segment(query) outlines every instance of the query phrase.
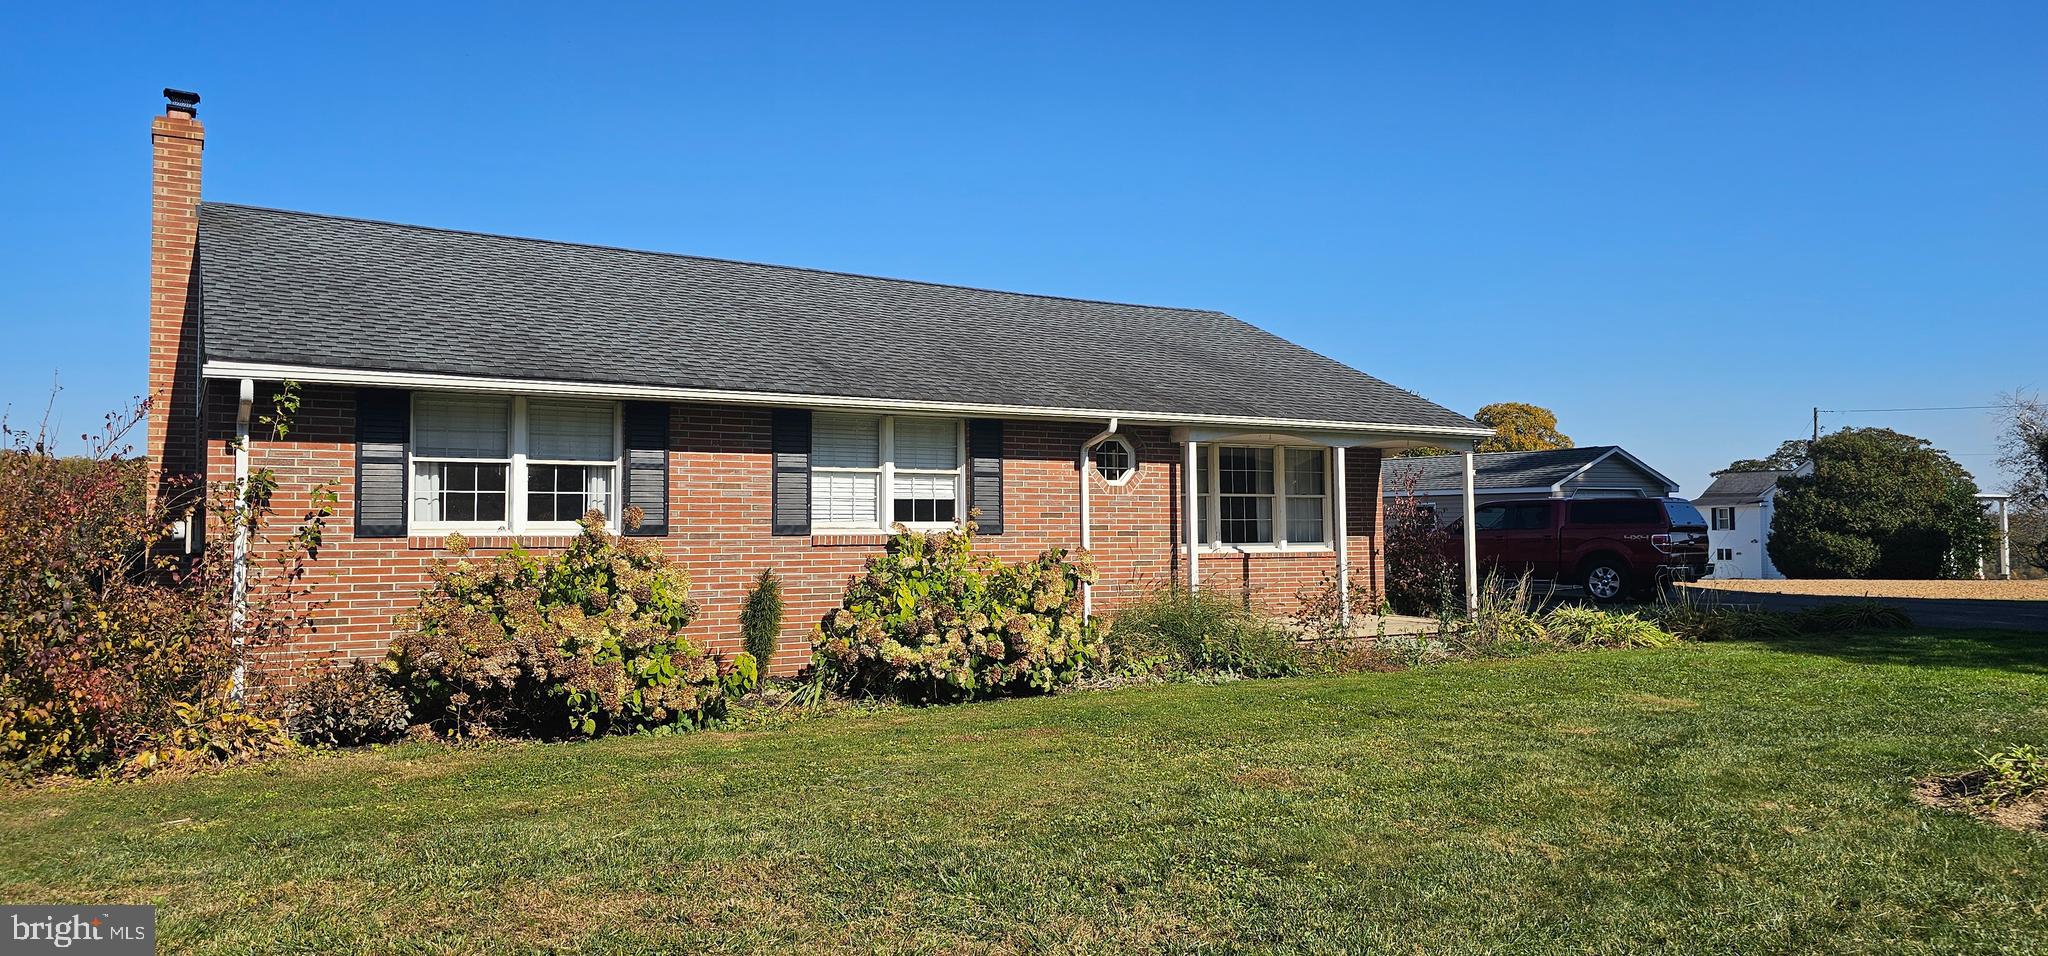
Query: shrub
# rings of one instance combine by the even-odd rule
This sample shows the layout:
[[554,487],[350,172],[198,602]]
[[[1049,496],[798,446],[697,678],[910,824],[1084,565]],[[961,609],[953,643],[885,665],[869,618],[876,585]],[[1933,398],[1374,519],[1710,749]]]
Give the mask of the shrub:
[[2038,793],[2048,792],[2048,758],[2031,747],[2022,746],[1980,756],[1979,765],[1973,775],[1977,780],[1975,791],[1971,795],[1973,802],[1992,807]]
[[1459,565],[1450,558],[1454,537],[1438,524],[1435,511],[1422,507],[1414,493],[1415,479],[1409,478],[1404,488],[1391,489],[1385,505],[1385,553],[1386,599],[1391,609],[1400,614],[1432,616],[1445,612],[1454,599],[1454,580],[1459,573]]
[[145,749],[126,760],[123,769],[131,774],[171,769],[188,769],[242,763],[287,751],[293,743],[278,721],[253,713],[224,685],[215,693],[173,704],[173,721],[153,736]]
[[541,558],[518,549],[490,561],[441,561],[383,665],[406,696],[414,716],[453,736],[506,733],[547,737],[580,736],[698,726],[722,713],[725,696],[750,685],[755,666],[748,654],[726,663],[708,657],[681,633],[697,614],[687,574],[669,562],[657,545],[609,534],[595,511],[581,519],[581,532],[562,555]]
[[327,669],[296,686],[285,698],[281,708],[286,729],[298,742],[319,746],[344,747],[389,742],[404,735],[409,725],[409,712],[404,695],[391,685],[386,674],[360,658]]
[[1643,647],[1667,647],[1677,644],[1677,638],[1658,627],[1656,623],[1632,613],[1619,613],[1579,606],[1565,606],[1553,609],[1543,616],[1542,624],[1549,640],[1566,646],[1620,648]]
[[1809,634],[1880,630],[1898,630],[1912,627],[1911,617],[1898,608],[1868,600],[1823,605],[1800,611],[1789,616],[1788,623],[1798,631]]
[[[246,649],[286,637],[304,624],[298,575],[305,555],[317,549],[330,495],[314,488],[315,508],[302,524],[273,541],[266,536],[275,475],[260,469],[243,486],[206,488],[195,480],[168,481],[152,507],[144,507],[144,462],[130,456],[125,436],[147,418],[147,402],[109,418],[79,456],[58,457],[46,428],[32,434],[0,423],[0,667],[0,756],[19,772],[87,772],[118,767],[134,770],[270,750],[277,727],[227,699]],[[173,519],[211,516],[217,545],[192,556],[160,546]],[[236,616],[232,549],[224,545],[242,527],[271,559],[248,562],[249,596]],[[281,439],[296,390],[288,383],[265,420]],[[208,498],[203,515],[190,506]]]
[[1071,557],[1063,548],[1046,551],[1033,561],[1013,565],[973,550],[972,523],[965,530],[926,534],[897,530],[884,554],[867,561],[865,574],[851,582],[841,607],[828,614],[814,632],[814,659],[844,690],[926,703],[1049,690],[1071,682],[1104,657],[1102,633],[1081,613],[1080,586],[1094,577],[1085,554]]
[[760,574],[753,589],[747,595],[739,616],[744,646],[760,666],[765,667],[771,663],[777,648],[784,615],[784,608],[779,578],[772,569],[764,569]]
[[1171,586],[1159,589],[1117,613],[1110,637],[1112,664],[1165,657],[1187,669],[1228,671],[1250,677],[1286,676],[1302,672],[1304,657],[1292,632],[1252,612],[1241,599],[1224,593]]

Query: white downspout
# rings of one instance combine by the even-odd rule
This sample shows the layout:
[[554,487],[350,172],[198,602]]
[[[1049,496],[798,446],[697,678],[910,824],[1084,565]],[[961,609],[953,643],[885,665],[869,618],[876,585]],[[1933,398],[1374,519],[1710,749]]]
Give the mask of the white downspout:
[[254,379],[240,379],[239,388],[234,453],[234,475],[236,502],[233,519],[235,523],[232,550],[231,579],[231,625],[234,643],[238,656],[231,687],[232,695],[237,699],[242,698],[246,685],[246,666],[238,657],[243,644],[243,629],[246,615],[250,542],[250,518],[247,500],[250,465],[249,449],[251,412],[254,400]]
[[[1079,512],[1079,532],[1080,550],[1091,553],[1090,505],[1091,487],[1090,477],[1092,448],[1118,431],[1119,419],[1110,418],[1106,429],[1085,441],[1080,449],[1077,461]],[[1092,618],[1093,612],[1092,595],[1093,582],[1083,582],[1082,589],[1084,612],[1084,619]]]
[[1190,592],[1199,589],[1198,551],[1199,547],[1199,515],[1197,469],[1197,442],[1188,439],[1185,443],[1184,462],[1184,478],[1185,490],[1184,523],[1186,530],[1187,562],[1187,581]]
[[1476,615],[1479,585],[1476,542],[1475,469],[1473,450],[1463,452],[1463,518],[1464,588],[1468,616]]
[[1340,618],[1339,637],[1348,636],[1351,620],[1351,612],[1349,596],[1348,523],[1346,476],[1346,448],[1341,445],[1332,446],[1332,461],[1334,472],[1335,522],[1337,581]]

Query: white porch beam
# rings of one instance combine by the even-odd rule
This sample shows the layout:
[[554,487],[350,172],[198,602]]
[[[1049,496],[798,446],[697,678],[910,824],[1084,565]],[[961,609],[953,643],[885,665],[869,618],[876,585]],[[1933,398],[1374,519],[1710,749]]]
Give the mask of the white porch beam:
[[1476,543],[1475,475],[1474,453],[1468,449],[1462,454],[1463,474],[1463,524],[1464,580],[1465,597],[1468,616],[1476,614],[1479,584]]
[[2012,579],[2012,574],[2008,502],[2008,498],[1999,499],[2000,540],[1999,571],[2001,579]]

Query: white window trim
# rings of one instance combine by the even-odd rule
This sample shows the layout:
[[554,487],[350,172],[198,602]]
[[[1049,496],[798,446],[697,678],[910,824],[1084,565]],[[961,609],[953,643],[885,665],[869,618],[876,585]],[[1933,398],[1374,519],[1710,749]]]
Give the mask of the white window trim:
[[[887,534],[898,522],[893,521],[894,481],[897,474],[953,477],[956,518],[952,521],[932,522],[899,522],[910,530],[924,532],[959,529],[969,507],[964,479],[967,465],[966,420],[949,416],[880,415],[878,428],[879,462],[878,467],[810,466],[813,473],[873,474],[879,476],[876,508],[873,523],[820,521],[812,514],[811,526],[814,532],[869,534]],[[949,421],[955,426],[956,466],[951,469],[917,469],[896,467],[894,451],[895,425],[899,418]],[[865,417],[855,414],[848,417]]]
[[[1112,487],[1120,487],[1129,483],[1138,471],[1139,463],[1134,446],[1120,435],[1112,435],[1098,443],[1089,452],[1090,467],[1095,471],[1097,478]],[[1095,455],[1104,445],[1116,444],[1122,448],[1129,462],[1128,466],[1121,477],[1112,479],[1103,475],[1100,468],[1095,462]]]
[[[1201,494],[1208,506],[1204,530],[1203,550],[1208,553],[1225,553],[1333,552],[1332,476],[1331,472],[1333,456],[1324,446],[1290,445],[1229,444],[1211,443],[1201,449],[1202,465],[1208,476],[1208,490]],[[1221,513],[1220,451],[1225,447],[1240,449],[1270,449],[1274,452],[1273,541],[1269,543],[1243,544],[1227,544],[1220,541]],[[1287,537],[1286,451],[1290,449],[1321,450],[1324,474],[1324,494],[1298,497],[1321,499],[1324,503],[1322,521],[1322,542],[1288,542]]]
[[[527,395],[510,396],[510,457],[503,459],[460,458],[415,455],[418,421],[417,404],[423,393],[414,391],[408,417],[407,508],[407,533],[425,536],[455,533],[494,535],[570,535],[580,532],[576,521],[529,522],[525,518],[528,465],[563,465],[608,466],[613,470],[608,492],[611,515],[619,513],[623,494],[623,461],[622,418],[618,402],[604,402],[611,408],[613,457],[610,462],[527,458],[528,439]],[[417,464],[454,463],[506,464],[506,520],[502,522],[474,521],[423,521],[414,516],[415,501],[413,487],[417,479]]]

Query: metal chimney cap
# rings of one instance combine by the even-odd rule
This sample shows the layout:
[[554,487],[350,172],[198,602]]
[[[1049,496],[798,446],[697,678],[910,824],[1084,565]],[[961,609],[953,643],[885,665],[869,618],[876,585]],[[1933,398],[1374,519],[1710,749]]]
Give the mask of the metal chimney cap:
[[166,112],[177,112],[196,117],[197,107],[201,97],[197,93],[171,88],[164,88],[163,93],[167,101]]

